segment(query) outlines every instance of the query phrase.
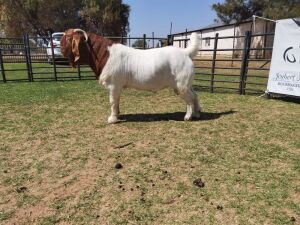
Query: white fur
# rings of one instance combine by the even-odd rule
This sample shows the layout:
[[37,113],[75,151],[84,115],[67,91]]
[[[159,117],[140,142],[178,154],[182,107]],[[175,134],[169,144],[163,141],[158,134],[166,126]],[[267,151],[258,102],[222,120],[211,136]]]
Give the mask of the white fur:
[[108,123],[116,123],[119,112],[119,105],[120,95],[123,88],[132,88],[150,91],[157,91],[167,87],[175,90],[187,103],[187,112],[184,118],[186,120],[191,120],[193,116],[198,118],[200,115],[200,108],[197,95],[192,88],[192,84],[194,77],[194,66],[191,58],[197,54],[199,41],[197,33],[193,33],[191,36],[191,43],[188,48],[182,49],[171,46],[160,48],[145,50],[140,50],[132,48],[119,44],[115,44],[109,47],[110,56],[100,76],[99,82],[105,86],[110,92],[111,114],[108,119]]

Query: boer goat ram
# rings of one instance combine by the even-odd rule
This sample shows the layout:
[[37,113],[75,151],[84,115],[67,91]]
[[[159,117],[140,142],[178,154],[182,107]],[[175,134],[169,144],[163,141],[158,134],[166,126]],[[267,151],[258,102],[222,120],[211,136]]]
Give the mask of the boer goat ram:
[[184,99],[187,105],[187,111],[184,120],[189,120],[200,117],[200,108],[197,95],[193,89],[192,84],[194,77],[194,67],[192,59],[197,53],[199,41],[197,33],[191,34],[191,42],[188,48],[182,49],[171,46],[161,48],[146,50],[140,50],[125,46],[91,33],[88,33],[80,29],[68,29],[64,34],[61,40],[61,51],[64,56],[69,58],[70,62],[73,67],[77,64],[85,64],[90,65],[100,83],[104,85],[109,91],[109,95],[111,107],[111,114],[108,119],[108,123],[116,123],[118,120],[120,95],[123,88],[132,88],[151,91],[157,91],[167,87],[171,88]]

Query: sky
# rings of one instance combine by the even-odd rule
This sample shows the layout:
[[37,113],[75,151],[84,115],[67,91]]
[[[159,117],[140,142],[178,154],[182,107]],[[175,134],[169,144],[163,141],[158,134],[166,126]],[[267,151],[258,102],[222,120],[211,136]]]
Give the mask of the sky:
[[140,37],[144,34],[151,36],[153,31],[156,37],[165,37],[170,33],[171,21],[172,23],[172,33],[184,32],[185,29],[192,30],[198,29],[214,23],[214,19],[216,19],[216,15],[211,7],[213,3],[222,2],[224,0],[123,0],[123,2],[130,5],[131,9],[129,21],[130,21],[130,33],[131,37],[136,36]]

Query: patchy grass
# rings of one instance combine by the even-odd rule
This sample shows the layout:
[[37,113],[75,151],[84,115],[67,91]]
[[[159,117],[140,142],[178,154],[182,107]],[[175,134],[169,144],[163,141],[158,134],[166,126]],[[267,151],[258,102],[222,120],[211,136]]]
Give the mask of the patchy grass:
[[[201,121],[183,122],[185,106],[182,101],[169,90],[153,93],[126,90],[122,95],[121,104],[122,122],[114,125],[107,125],[106,121],[109,114],[109,106],[107,92],[94,81],[53,82],[2,84],[0,88],[0,223],[5,224],[200,224],[297,224],[300,220],[300,144],[299,140],[300,108],[298,102],[280,100],[269,100],[255,96],[241,96],[234,94],[211,94],[199,91],[199,96],[204,110]],[[199,178],[204,182],[204,187],[198,187],[192,183]],[[121,163],[123,168],[115,169],[116,163]]]

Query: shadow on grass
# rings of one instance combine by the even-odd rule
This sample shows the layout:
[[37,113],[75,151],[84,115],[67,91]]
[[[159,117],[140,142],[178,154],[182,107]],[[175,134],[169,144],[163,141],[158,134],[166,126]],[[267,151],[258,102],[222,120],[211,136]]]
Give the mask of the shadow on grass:
[[[130,114],[120,115],[119,119],[121,120],[120,122],[145,122],[166,121],[182,121],[184,120],[185,112],[175,112],[173,113],[165,113],[145,114]],[[229,111],[217,113],[203,112],[202,111],[200,119],[193,119],[193,121],[203,121],[214,120],[219,118],[222,116],[228,115],[236,113],[236,111],[231,110]]]
[[281,101],[286,102],[298,104],[300,104],[300,98],[295,96],[275,96],[270,98],[271,99]]
[[[214,92],[211,94],[215,93],[222,94],[239,94],[239,88],[237,87],[231,86],[233,87],[216,87],[214,88]],[[246,95],[251,96],[258,96],[263,94],[264,92],[264,90],[258,90],[260,89],[250,91],[246,89]],[[209,87],[205,87],[197,85],[193,85],[194,90],[197,91],[211,93]]]

